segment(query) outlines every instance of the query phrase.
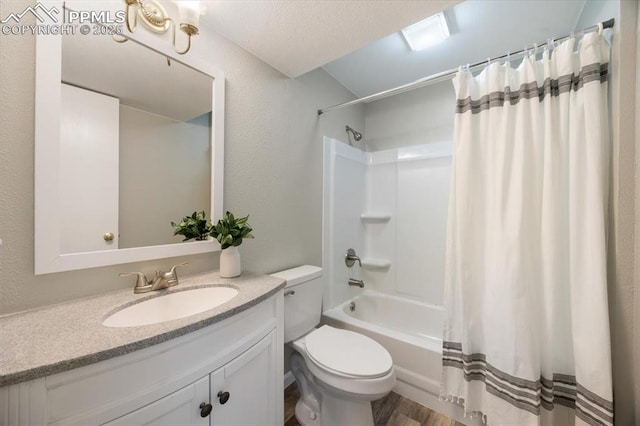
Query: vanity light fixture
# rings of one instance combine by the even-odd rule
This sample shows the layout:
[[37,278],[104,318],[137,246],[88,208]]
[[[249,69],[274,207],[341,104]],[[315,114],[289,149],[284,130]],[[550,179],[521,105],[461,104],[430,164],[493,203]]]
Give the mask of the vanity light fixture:
[[412,51],[419,51],[441,42],[450,36],[446,19],[443,13],[440,12],[414,24],[400,31]]
[[[177,24],[168,14],[162,5],[156,1],[134,0],[125,0],[126,5],[125,16],[126,28],[132,33],[136,31],[139,20],[148,30],[162,35],[171,29],[173,32],[173,46],[175,51],[179,54],[185,54],[191,49],[191,37],[197,35],[199,31],[198,27],[201,10],[199,1],[174,1],[178,9],[179,15],[179,20]],[[177,49],[176,42],[176,26],[188,36],[187,46],[183,51]]]

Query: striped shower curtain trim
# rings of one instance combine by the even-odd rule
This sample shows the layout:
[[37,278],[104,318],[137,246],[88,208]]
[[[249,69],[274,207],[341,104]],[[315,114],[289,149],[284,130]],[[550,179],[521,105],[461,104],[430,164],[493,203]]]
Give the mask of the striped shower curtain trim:
[[528,411],[535,415],[540,415],[540,406],[547,410],[553,410],[555,404],[562,405],[576,410],[576,415],[590,425],[613,425],[613,403],[599,396],[580,385],[572,375],[554,373],[551,379],[542,376],[534,381],[516,377],[499,370],[487,362],[485,354],[480,353],[466,354],[462,352],[462,344],[458,342],[445,342],[443,344],[443,366],[461,369],[466,381],[478,380],[485,383],[486,391],[520,409]]
[[608,69],[609,63],[595,63],[582,67],[578,75],[571,74],[563,75],[556,79],[547,78],[540,87],[537,82],[523,83],[520,88],[514,91],[508,86],[502,91],[493,92],[483,96],[476,100],[473,100],[469,97],[462,99],[457,99],[456,104],[456,113],[463,113],[471,110],[472,114],[476,114],[493,107],[503,107],[505,102],[515,105],[522,100],[536,97],[542,102],[546,96],[557,96],[572,90],[576,91],[582,88],[584,84],[593,81],[598,80],[603,83],[608,81]]

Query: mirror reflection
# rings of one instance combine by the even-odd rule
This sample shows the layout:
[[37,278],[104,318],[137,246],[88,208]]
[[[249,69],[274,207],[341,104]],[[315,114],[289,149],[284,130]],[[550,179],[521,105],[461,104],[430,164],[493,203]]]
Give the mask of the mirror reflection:
[[60,123],[60,159],[61,253],[76,253],[149,246],[182,242],[181,236],[174,236],[170,221],[179,221],[185,215],[204,210],[210,218],[211,198],[211,142],[212,78],[132,41],[119,43],[110,37],[77,34],[62,36],[61,118]]

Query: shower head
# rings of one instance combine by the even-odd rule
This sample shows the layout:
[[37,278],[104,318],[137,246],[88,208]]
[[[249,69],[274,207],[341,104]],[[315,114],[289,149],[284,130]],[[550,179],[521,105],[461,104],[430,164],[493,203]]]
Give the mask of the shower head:
[[353,136],[355,141],[359,141],[362,140],[363,136],[362,133],[359,132],[347,125],[346,128],[346,132],[349,133],[350,131]]

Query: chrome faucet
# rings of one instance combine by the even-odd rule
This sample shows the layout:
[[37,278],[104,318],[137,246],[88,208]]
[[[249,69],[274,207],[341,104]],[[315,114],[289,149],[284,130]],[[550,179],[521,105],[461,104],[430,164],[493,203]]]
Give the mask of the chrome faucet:
[[351,286],[356,286],[362,288],[364,288],[364,281],[351,278],[348,281],[348,285]]
[[346,253],[345,256],[345,263],[347,267],[351,268],[354,264],[357,261],[360,267],[362,266],[360,257],[357,256],[355,250],[351,248],[349,248]]
[[120,273],[119,276],[124,277],[133,275],[137,276],[134,292],[136,294],[144,293],[168,288],[179,284],[176,268],[179,266],[184,266],[188,265],[188,262],[184,262],[180,264],[172,266],[170,270],[166,272],[156,271],[155,276],[150,283],[143,272],[136,272]]

